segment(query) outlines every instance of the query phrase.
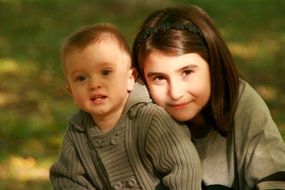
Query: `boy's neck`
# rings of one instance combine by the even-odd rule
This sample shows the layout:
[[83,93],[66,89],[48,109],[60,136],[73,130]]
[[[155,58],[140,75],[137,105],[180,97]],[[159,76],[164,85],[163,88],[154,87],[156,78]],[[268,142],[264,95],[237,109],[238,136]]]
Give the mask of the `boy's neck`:
[[108,132],[109,131],[114,128],[116,124],[118,121],[118,119],[110,118],[109,120],[95,121],[97,125],[98,128],[104,133]]
[[129,94],[128,95],[125,99],[120,106],[115,109],[114,109],[110,112],[105,114],[105,115],[93,116],[91,113],[91,115],[98,128],[103,132],[101,133],[105,133],[111,130],[115,127],[117,123],[120,119],[126,106],[128,100]]
[[122,114],[123,110],[119,110],[121,111],[118,111],[112,114],[110,114],[104,117],[98,117],[100,118],[96,117],[96,118],[92,116],[94,121],[99,129],[103,132],[101,133],[105,133],[109,131],[115,127],[120,118]]

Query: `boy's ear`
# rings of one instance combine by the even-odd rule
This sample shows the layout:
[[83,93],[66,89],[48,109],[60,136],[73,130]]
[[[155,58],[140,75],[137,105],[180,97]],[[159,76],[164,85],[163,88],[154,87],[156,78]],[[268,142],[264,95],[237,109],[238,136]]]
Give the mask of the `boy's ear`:
[[72,96],[72,92],[69,84],[67,82],[66,87],[66,88],[68,92],[68,94]]
[[127,90],[129,92],[133,90],[134,84],[136,80],[137,75],[137,71],[133,68],[131,68],[128,73],[128,77]]

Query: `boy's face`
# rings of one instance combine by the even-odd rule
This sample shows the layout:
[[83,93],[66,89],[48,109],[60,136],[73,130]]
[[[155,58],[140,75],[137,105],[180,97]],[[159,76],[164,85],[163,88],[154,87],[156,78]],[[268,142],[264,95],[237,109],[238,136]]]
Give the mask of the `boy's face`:
[[67,55],[65,61],[66,75],[68,83],[68,88],[76,103],[83,110],[90,113],[95,121],[111,118],[120,115],[123,109],[129,94],[128,91],[132,91],[134,84],[134,76],[133,69],[131,69],[131,64],[130,57],[123,49],[119,47],[118,43],[115,39],[109,38],[105,38],[102,40],[86,47],[83,51],[75,50]]

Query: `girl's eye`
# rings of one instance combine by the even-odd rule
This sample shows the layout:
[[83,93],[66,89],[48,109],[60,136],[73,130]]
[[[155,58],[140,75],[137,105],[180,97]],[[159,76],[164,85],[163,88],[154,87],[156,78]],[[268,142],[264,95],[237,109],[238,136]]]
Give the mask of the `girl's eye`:
[[182,75],[185,76],[191,75],[190,74],[194,71],[190,70],[187,70],[183,71]]
[[153,81],[160,81],[164,79],[164,77],[162,76],[155,76],[154,78],[153,76]]
[[106,76],[110,75],[111,71],[109,70],[103,70],[101,74],[103,75],[101,76]]
[[153,77],[152,77],[150,82],[154,84],[159,85],[163,84],[165,80],[165,77],[161,76],[155,76]]

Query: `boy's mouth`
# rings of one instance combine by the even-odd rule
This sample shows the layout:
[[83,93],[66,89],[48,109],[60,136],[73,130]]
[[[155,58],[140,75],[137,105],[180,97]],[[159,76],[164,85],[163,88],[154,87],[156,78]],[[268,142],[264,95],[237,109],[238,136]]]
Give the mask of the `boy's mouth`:
[[107,96],[102,95],[98,95],[96,96],[92,96],[90,99],[91,101],[97,103],[102,102],[105,98],[106,100]]

